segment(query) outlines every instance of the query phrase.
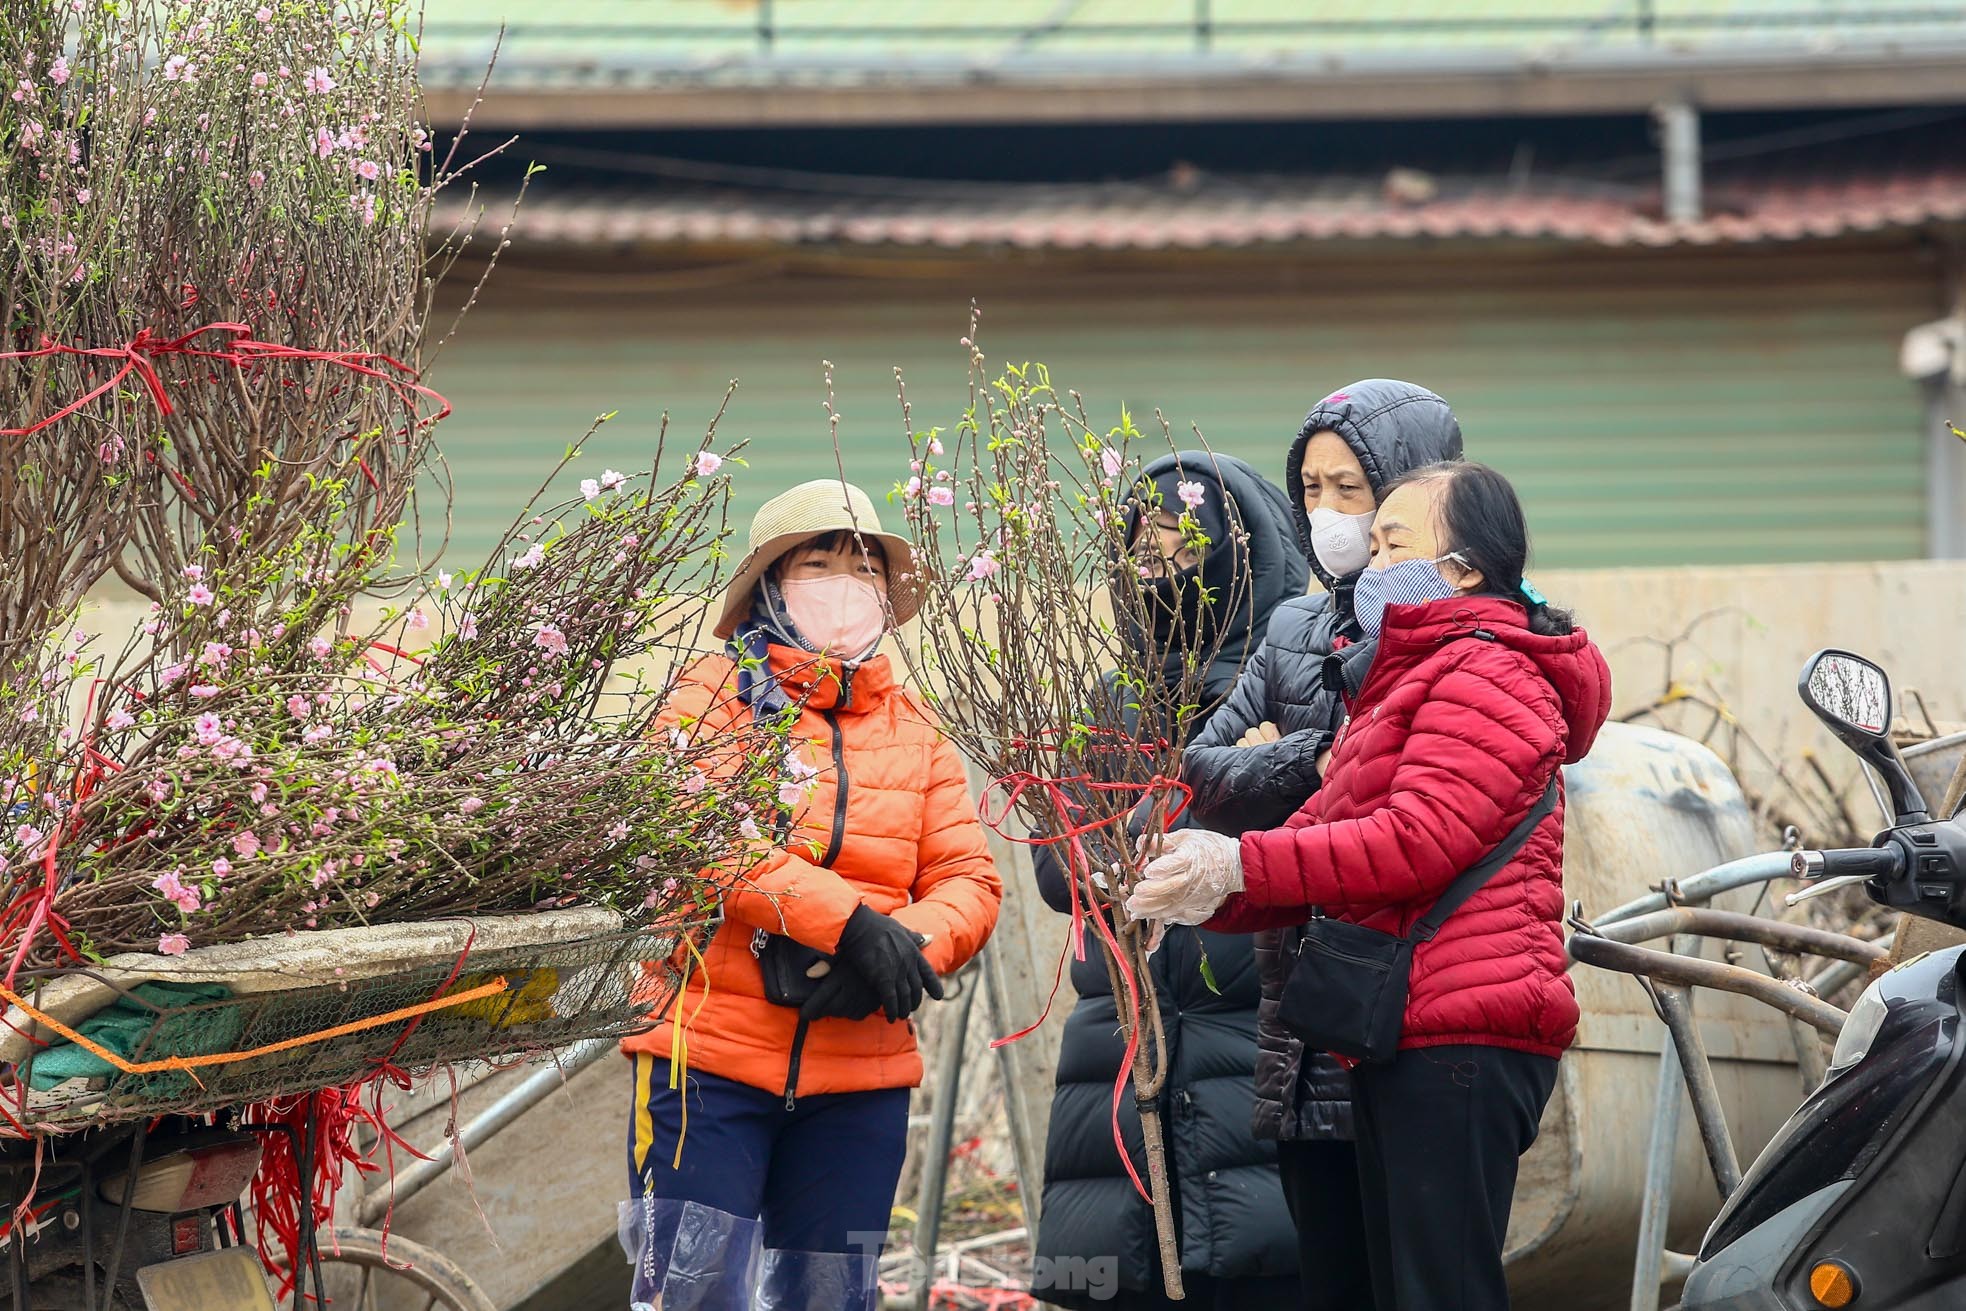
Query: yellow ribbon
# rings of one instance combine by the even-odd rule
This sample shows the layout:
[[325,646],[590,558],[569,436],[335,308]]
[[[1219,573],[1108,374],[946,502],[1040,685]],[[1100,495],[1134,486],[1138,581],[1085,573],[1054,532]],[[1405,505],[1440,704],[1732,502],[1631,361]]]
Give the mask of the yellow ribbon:
[[683,942],[701,974],[703,983],[702,993],[686,1019],[682,1015],[682,996],[687,992],[691,968],[686,962],[678,993],[677,1016],[672,1023],[672,1040],[669,1079],[669,1089],[680,1091],[681,1116],[677,1146],[672,1162],[672,1169],[679,1170],[684,1141],[687,1133],[688,1110],[686,1081],[687,1059],[687,1042],[685,1026],[694,1021],[708,999],[711,989],[707,966],[692,937],[687,932],[682,935]]

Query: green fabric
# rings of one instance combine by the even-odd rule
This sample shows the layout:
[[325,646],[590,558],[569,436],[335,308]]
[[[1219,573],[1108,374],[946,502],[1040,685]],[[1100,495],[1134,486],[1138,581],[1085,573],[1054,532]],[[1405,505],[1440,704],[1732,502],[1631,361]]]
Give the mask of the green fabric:
[[[184,1009],[229,999],[231,993],[224,985],[152,982],[131,989],[137,1001],[122,997],[84,1021],[77,1030],[96,1044],[130,1059],[148,1035],[151,1039],[140,1060],[156,1060],[171,1056],[193,1056],[228,1050],[239,1034],[241,1022],[237,1007],[193,1011]],[[33,1057],[30,1081],[32,1089],[43,1092],[68,1079],[104,1077],[115,1072],[114,1065],[76,1044],[61,1039]],[[176,1082],[184,1077],[174,1072],[164,1077]]]

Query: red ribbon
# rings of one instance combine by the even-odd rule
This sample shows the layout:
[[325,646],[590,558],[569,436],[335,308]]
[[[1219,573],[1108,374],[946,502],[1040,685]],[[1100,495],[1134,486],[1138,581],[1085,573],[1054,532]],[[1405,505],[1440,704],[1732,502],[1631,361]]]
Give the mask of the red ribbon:
[[[247,324],[227,321],[208,323],[176,338],[159,338],[146,328],[121,347],[77,347],[43,338],[41,346],[33,350],[0,352],[0,360],[70,355],[121,361],[116,373],[107,381],[47,417],[27,427],[0,429],[0,435],[25,437],[75,413],[116,388],[134,373],[163,415],[175,411],[153,362],[162,356],[179,355],[216,361],[242,369],[269,362],[291,360],[320,362],[379,380],[413,410],[418,396],[436,402],[439,412],[420,423],[436,423],[449,415],[452,406],[438,393],[417,381],[417,372],[394,358],[377,352],[303,349],[254,339]],[[213,347],[194,344],[208,334],[229,334],[229,339]]]
[[[1140,802],[1170,794],[1179,799],[1160,821],[1163,831],[1180,817],[1193,797],[1191,787],[1158,773],[1143,783],[1103,781],[1088,774],[1054,778],[1020,770],[994,780],[992,790],[1003,789],[1005,802],[993,818],[987,796],[978,811],[984,823],[1008,841],[1031,846],[1065,845],[1071,926],[1068,949],[1076,960],[1084,960],[1084,924],[1090,919],[1119,970],[1126,992],[1128,1040],[1114,1086],[1111,1121],[1116,1151],[1137,1193],[1151,1205],[1152,1199],[1127,1153],[1120,1124],[1120,1104],[1138,1054],[1141,1011],[1138,984],[1106,915],[1081,903],[1079,881],[1091,871],[1082,838],[1128,820]],[[1022,795],[1033,788],[1044,794],[1053,814],[1064,824],[1062,831],[1049,836],[1009,833],[1002,828]],[[1125,794],[1137,800],[1101,818],[1073,824],[1066,819],[1087,809],[1067,793],[1070,788],[1101,794]],[[993,1049],[1021,1039],[1045,1023],[1062,980],[1066,952],[1062,949],[1051,989],[1039,1018],[1023,1029],[990,1042]],[[1091,735],[1122,738],[1124,746],[1091,746],[1090,750],[1137,750],[1146,755],[1169,746],[1165,743],[1139,743],[1111,730],[1081,730]],[[1010,747],[1060,752],[1060,746],[1019,738],[1011,740]]]
[[[71,827],[78,825],[82,806],[105,777],[123,768],[94,747],[92,728],[83,736],[84,763],[71,784],[69,802],[45,840],[45,847],[38,860],[43,876],[38,886],[22,890],[0,912],[0,944],[17,932],[20,937],[3,980],[11,988],[38,932],[46,926],[68,961],[82,961],[67,933],[68,921],[53,907],[59,888],[57,861],[62,839]],[[83,717],[84,724],[92,724],[96,696],[103,680],[98,679],[91,682]]]
[[[307,1192],[317,1224],[332,1216],[345,1166],[352,1166],[360,1178],[386,1169],[391,1182],[391,1197],[381,1225],[384,1259],[394,1211],[395,1150],[399,1148],[419,1160],[430,1160],[389,1125],[382,1099],[385,1085],[407,1091],[414,1085],[410,1075],[394,1059],[425,1017],[419,1014],[408,1021],[384,1054],[369,1058],[370,1069],[350,1083],[305,1094],[289,1108],[277,1099],[249,1108],[243,1118],[262,1123],[286,1123],[299,1134],[310,1117],[316,1117],[316,1143],[311,1177],[304,1177],[290,1136],[276,1133],[266,1137],[261,1165],[250,1188],[259,1227],[257,1243],[265,1267],[281,1275],[280,1299],[291,1292],[300,1264],[299,1198]],[[432,995],[432,1001],[445,995],[460,977],[475,941],[476,925],[469,925],[466,941],[445,978]],[[377,1140],[366,1154],[355,1147],[351,1131],[356,1124],[366,1125]],[[378,1146],[385,1160],[381,1166],[374,1159]]]

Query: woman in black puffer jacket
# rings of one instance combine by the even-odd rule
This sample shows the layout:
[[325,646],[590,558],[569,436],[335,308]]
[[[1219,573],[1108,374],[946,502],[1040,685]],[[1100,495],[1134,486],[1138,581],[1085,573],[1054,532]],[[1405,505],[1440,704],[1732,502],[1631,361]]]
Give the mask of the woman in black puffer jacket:
[[[1296,533],[1325,592],[1291,600],[1274,611],[1265,639],[1227,700],[1186,747],[1181,774],[1195,792],[1189,816],[1199,825],[1229,835],[1279,827],[1319,788],[1322,766],[1344,713],[1340,693],[1323,683],[1324,662],[1338,637],[1360,638],[1351,610],[1351,585],[1367,561],[1370,520],[1385,486],[1414,468],[1462,456],[1462,436],[1457,420],[1441,396],[1410,383],[1373,378],[1334,392],[1309,412],[1287,456],[1286,473]],[[1310,1055],[1273,1018],[1296,930],[1255,934],[1254,951],[1261,990],[1252,1128],[1257,1138],[1277,1141],[1282,1180],[1307,1276],[1301,1305],[1311,1311],[1371,1311],[1373,1303],[1353,1146],[1349,1077],[1328,1055]],[[1362,677],[1366,661],[1348,666]]]
[[[1096,934],[1088,929],[1086,959],[1072,961],[1072,981],[1080,997],[1064,1029],[1048,1138],[1033,1293],[1054,1305],[1140,1311],[1189,1307],[1210,1311],[1283,1311],[1299,1303],[1295,1239],[1277,1175],[1275,1147],[1250,1136],[1259,987],[1250,938],[1174,926],[1151,961],[1171,1065],[1160,1104],[1187,1299],[1175,1304],[1164,1297],[1152,1211],[1134,1190],[1115,1149],[1111,1126],[1115,1082],[1124,1056],[1117,1009]],[[1155,462],[1142,472],[1160,488],[1164,504],[1175,505],[1178,481],[1200,482],[1206,494],[1195,512],[1212,541],[1230,542],[1222,495],[1234,502],[1249,538],[1244,548],[1209,552],[1199,560],[1174,550],[1167,566],[1195,568],[1220,600],[1203,621],[1223,629],[1220,653],[1205,675],[1201,723],[1228,693],[1248,655],[1261,643],[1273,608],[1302,593],[1309,576],[1284,494],[1239,460],[1188,451]],[[1070,907],[1065,871],[1049,847],[1035,849],[1040,893],[1061,913]],[[1129,1157],[1145,1178],[1141,1125],[1128,1087],[1119,1110]],[[1179,681],[1184,654],[1167,634],[1142,635],[1162,656],[1169,681]],[[1179,628],[1192,639],[1200,624],[1186,621]],[[1233,581],[1244,566],[1250,571],[1246,586]]]

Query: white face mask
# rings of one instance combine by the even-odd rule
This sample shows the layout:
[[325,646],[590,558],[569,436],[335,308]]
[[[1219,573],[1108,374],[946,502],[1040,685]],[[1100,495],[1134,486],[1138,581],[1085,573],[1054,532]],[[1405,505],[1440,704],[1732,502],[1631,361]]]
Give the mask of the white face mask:
[[1371,560],[1370,528],[1376,512],[1350,515],[1320,506],[1309,514],[1313,552],[1319,564],[1333,577],[1344,578],[1363,570]]

